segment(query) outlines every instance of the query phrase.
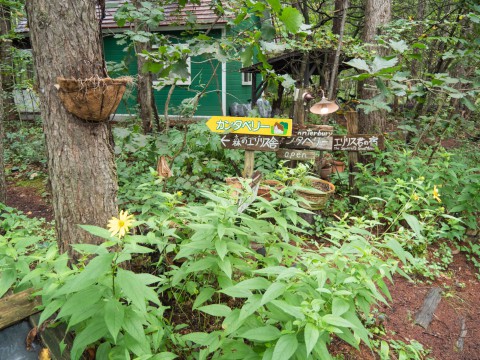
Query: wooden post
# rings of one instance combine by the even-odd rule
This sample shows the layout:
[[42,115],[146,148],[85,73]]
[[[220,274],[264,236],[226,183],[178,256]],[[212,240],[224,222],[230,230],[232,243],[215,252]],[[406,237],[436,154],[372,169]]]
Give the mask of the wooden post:
[[251,178],[253,173],[254,167],[254,154],[255,152],[251,150],[246,150],[245,153],[245,158],[243,176],[245,178]]
[[[359,200],[351,195],[359,195],[358,189],[355,185],[355,179],[356,165],[358,162],[358,152],[352,151],[348,151],[349,176],[350,203],[355,204]],[[347,123],[347,131],[348,135],[353,135],[358,134],[358,114],[354,111],[345,112],[345,116]]]

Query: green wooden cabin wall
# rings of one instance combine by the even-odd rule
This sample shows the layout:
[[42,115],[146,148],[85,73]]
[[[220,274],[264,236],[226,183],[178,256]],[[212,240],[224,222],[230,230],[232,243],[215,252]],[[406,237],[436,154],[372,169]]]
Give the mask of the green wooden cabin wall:
[[[201,84],[207,84],[213,72],[211,68],[216,66],[217,60],[208,61],[203,57],[194,57],[191,64],[192,74],[192,82],[190,89],[195,91],[188,91],[190,87],[177,85],[171,97],[169,108],[169,114],[174,114],[172,108],[179,106],[183,100],[195,96],[196,92],[202,89]],[[239,70],[242,66],[239,61],[232,61],[227,63],[226,68],[227,110],[227,116],[230,104],[234,102],[247,103],[251,98],[251,85],[242,85],[242,75]],[[201,99],[195,116],[203,116],[222,115],[222,109],[221,103],[222,99],[222,66],[220,65],[217,70],[216,75],[206,90],[206,94]],[[113,36],[105,36],[104,41],[105,57],[107,62],[113,62],[118,64],[124,61],[128,68],[128,74],[133,75],[137,75],[137,63],[133,51],[125,52],[126,44],[119,45]],[[136,89],[133,89],[129,96],[123,99],[117,110],[117,114],[134,114],[136,111]],[[167,86],[159,91],[155,89],[154,94],[159,114],[163,116],[165,109],[165,104],[170,86]],[[213,35],[221,36],[220,29]],[[176,32],[172,35],[180,36],[181,32]],[[119,76],[123,74],[111,74],[111,76]]]

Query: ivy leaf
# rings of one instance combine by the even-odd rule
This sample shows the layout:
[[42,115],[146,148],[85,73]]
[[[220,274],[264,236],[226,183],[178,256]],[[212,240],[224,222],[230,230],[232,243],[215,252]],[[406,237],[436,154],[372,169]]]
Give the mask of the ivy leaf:
[[302,15],[298,10],[290,6],[283,9],[279,18],[283,23],[288,31],[294,34],[296,34],[297,33],[304,22],[303,16]]
[[290,359],[295,352],[298,346],[298,342],[297,338],[295,334],[285,334],[280,337],[275,346],[273,354],[272,359],[279,360],[286,360]]
[[369,73],[373,73],[372,72],[370,68],[367,64],[365,60],[356,58],[344,63],[346,64],[357,69],[365,71]]

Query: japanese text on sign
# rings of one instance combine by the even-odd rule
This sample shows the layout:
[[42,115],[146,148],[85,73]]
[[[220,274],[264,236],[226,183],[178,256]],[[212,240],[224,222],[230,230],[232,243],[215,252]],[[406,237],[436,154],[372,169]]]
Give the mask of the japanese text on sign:
[[213,116],[205,123],[212,132],[223,133],[233,133],[259,135],[282,136],[290,136],[292,132],[292,119],[253,118],[247,118],[229,117]]
[[383,135],[353,135],[351,136],[347,135],[345,136],[334,136],[333,149],[334,151],[338,150],[355,151],[372,151],[376,149],[376,148],[383,149]]
[[234,149],[254,150],[261,151],[277,151],[279,147],[280,143],[279,139],[275,137],[271,136],[255,136],[236,134],[228,134],[221,137],[221,143],[223,148]]

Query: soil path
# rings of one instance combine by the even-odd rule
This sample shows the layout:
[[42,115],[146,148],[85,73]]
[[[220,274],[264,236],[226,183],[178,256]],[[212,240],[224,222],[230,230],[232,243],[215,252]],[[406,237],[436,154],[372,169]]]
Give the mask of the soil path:
[[25,187],[18,187],[11,183],[7,183],[7,205],[23,212],[30,217],[44,218],[48,221],[53,221],[53,210],[51,205],[47,203],[45,199],[39,195],[36,189]]

